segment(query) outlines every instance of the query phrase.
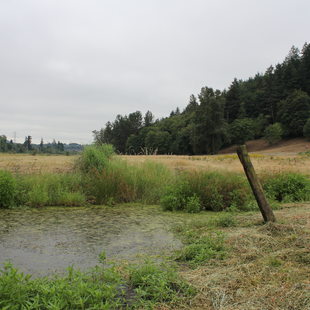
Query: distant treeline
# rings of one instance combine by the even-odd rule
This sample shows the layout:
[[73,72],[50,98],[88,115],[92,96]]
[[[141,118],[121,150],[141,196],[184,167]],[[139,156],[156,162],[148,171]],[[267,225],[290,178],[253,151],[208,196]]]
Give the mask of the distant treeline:
[[149,152],[160,154],[215,154],[223,147],[257,138],[265,137],[269,143],[275,143],[282,138],[298,137],[303,136],[310,137],[310,44],[306,43],[301,51],[293,46],[288,55],[282,63],[269,67],[263,75],[259,73],[245,81],[234,79],[227,90],[220,91],[204,86],[198,96],[191,95],[188,104],[182,111],[178,108],[170,113],[169,117],[155,120],[153,115],[149,110],[144,116],[138,111],[123,116],[118,114],[114,122],[108,122],[103,129],[93,131],[95,142],[99,144],[104,143],[112,143],[119,153],[139,154]]
[[30,153],[35,154],[39,153],[56,154],[71,154],[79,152],[83,149],[82,145],[75,143],[66,144],[59,141],[57,143],[54,139],[52,143],[44,143],[42,138],[40,144],[32,144],[32,136],[26,136],[24,143],[14,143],[13,140],[7,140],[7,137],[4,135],[0,135],[0,152],[19,153]]

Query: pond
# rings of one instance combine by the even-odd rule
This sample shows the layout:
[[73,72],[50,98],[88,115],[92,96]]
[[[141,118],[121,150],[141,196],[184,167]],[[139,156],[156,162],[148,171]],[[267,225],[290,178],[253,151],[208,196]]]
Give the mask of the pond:
[[108,259],[133,261],[145,257],[169,254],[174,250],[181,247],[181,243],[173,234],[170,229],[175,220],[174,215],[161,212],[159,208],[155,206],[123,205],[114,207],[86,207],[72,208],[52,207],[37,209],[16,209],[8,210],[0,209],[0,264],[10,260],[19,270],[37,276],[48,275],[56,273],[63,273],[67,267],[73,265],[83,270],[98,264],[98,256],[104,250]]

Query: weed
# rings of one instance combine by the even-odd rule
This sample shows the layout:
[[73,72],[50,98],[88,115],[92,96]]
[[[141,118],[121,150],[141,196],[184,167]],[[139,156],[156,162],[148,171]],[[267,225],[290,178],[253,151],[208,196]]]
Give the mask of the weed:
[[133,289],[138,300],[140,299],[139,303],[145,304],[145,301],[149,301],[148,304],[165,302],[166,303],[175,303],[187,297],[193,296],[195,292],[194,289],[187,284],[179,277],[174,269],[170,266],[164,265],[165,264],[157,265],[147,262],[141,266],[134,266],[130,268],[129,277],[129,282]]
[[14,200],[16,188],[16,183],[14,178],[13,177],[10,172],[0,170],[0,208],[5,208],[12,207],[14,204]]
[[179,253],[177,260],[182,261],[188,262],[190,266],[195,267],[206,262],[211,259],[223,259],[227,254],[227,250],[224,244],[224,235],[220,232],[216,232],[201,236],[201,234],[196,233],[192,231],[187,234],[187,240],[184,240],[187,244]]
[[[121,309],[152,308],[155,304],[163,302],[176,304],[195,294],[194,289],[178,276],[174,268],[166,265],[156,265],[149,262],[138,266],[133,266],[124,269],[120,272],[121,269],[113,266],[104,268],[97,266],[87,272],[81,272],[71,267],[68,270],[67,275],[59,277],[31,279],[31,276],[22,274],[10,264],[6,264],[0,272],[0,309],[66,309],[70,310],[87,309]],[[128,290],[134,290],[132,296],[128,296]],[[104,263],[105,258],[105,254],[101,254],[101,259]]]
[[232,214],[224,214],[216,218],[215,223],[216,226],[221,227],[235,227],[237,224],[235,218]]

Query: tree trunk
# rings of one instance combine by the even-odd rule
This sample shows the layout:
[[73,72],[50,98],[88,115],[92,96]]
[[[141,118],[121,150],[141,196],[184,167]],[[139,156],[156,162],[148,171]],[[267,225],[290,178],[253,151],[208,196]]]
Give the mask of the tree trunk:
[[245,145],[240,145],[237,149],[237,153],[240,160],[243,166],[244,170],[253,192],[265,222],[271,221],[275,223],[276,219],[272,210],[265,196],[263,189],[252,164]]

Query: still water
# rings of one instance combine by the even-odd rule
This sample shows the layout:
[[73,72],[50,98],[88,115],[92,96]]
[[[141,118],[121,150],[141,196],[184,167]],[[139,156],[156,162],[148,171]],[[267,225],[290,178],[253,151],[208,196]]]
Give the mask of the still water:
[[104,250],[108,259],[119,260],[128,260],[132,261],[146,257],[171,253],[171,251],[180,247],[181,243],[169,230],[174,221],[173,215],[161,212],[158,207],[150,206],[125,205],[114,207],[97,207],[63,208],[53,207],[38,209],[28,209],[0,210],[0,264],[6,261],[10,261],[23,272],[38,276],[64,272],[67,267],[73,265],[78,268],[83,269],[96,265],[98,261],[98,256]]

